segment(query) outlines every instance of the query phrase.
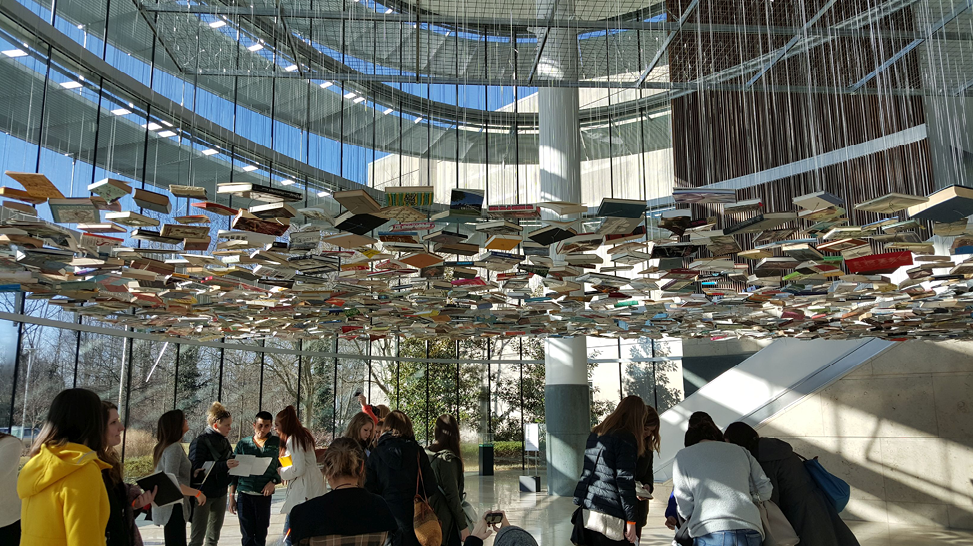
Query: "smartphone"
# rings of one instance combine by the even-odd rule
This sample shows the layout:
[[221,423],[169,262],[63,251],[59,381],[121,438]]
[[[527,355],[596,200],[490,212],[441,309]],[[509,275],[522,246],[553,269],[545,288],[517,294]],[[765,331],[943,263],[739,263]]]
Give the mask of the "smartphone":
[[503,514],[499,512],[488,512],[485,516],[486,523],[491,524],[498,524],[502,522]]
[[363,392],[361,389],[357,389],[359,390],[356,390],[353,396],[353,399],[356,398],[362,394]]

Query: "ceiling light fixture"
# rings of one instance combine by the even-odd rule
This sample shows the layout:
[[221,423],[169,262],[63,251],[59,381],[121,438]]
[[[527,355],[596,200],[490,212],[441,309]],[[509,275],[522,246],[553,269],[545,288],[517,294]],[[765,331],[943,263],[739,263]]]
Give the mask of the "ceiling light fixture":
[[416,119],[415,119],[414,123],[418,124],[418,123],[422,122],[424,118],[420,116]]
[[156,131],[162,128],[162,126],[158,124],[153,122],[149,122],[148,124],[143,124],[142,127],[147,129],[151,131]]
[[82,87],[82,85],[80,82],[71,80],[72,81],[68,81],[60,83],[60,87],[67,89],[76,89]]
[[210,28],[217,29],[222,27],[226,25],[226,22],[222,20],[219,20],[209,23]]
[[324,190],[317,193],[318,198],[319,197],[327,197],[331,195],[331,192]]
[[671,112],[667,111],[659,111],[661,112],[657,112],[648,114],[649,119],[655,119],[661,117],[667,116]]
[[13,49],[11,50],[6,50],[2,51],[3,55],[4,55],[10,58],[15,58],[25,56],[27,55],[27,52],[20,49]]
[[111,113],[115,115],[123,115],[132,114],[131,110],[124,108],[118,108],[111,110]]
[[246,48],[250,51],[255,52],[260,51],[264,46],[260,43],[256,43]]
[[201,153],[205,156],[209,156],[214,155],[218,153],[218,150],[210,148],[208,148],[201,151]]
[[383,112],[384,115],[387,115],[393,112],[394,110],[392,107],[385,109]]
[[164,138],[168,138],[176,135],[177,134],[173,131],[169,130],[165,130],[158,133],[158,136]]
[[329,81],[324,81],[326,82],[322,82],[320,85],[321,88],[326,89],[334,85],[333,84],[333,83]]
[[288,66],[283,69],[287,72],[293,72],[297,70],[298,70],[298,66],[296,64],[292,64]]
[[359,97],[355,99],[354,98],[354,103],[358,104],[359,103],[364,102],[366,99],[363,97]]
[[357,94],[353,92],[349,92],[344,95],[345,100],[346,99],[353,99],[357,97]]
[[386,14],[390,14],[393,13],[393,9],[392,8],[388,8],[384,13]]
[[258,167],[253,165],[247,165],[242,168],[243,171],[247,172],[251,172],[257,170]]
[[292,180],[288,179],[285,179],[280,182],[281,185],[286,186],[294,185],[296,182]]

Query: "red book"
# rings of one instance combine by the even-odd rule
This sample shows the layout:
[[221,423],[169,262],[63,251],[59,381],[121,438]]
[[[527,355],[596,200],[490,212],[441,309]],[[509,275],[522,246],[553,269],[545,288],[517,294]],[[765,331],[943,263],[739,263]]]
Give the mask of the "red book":
[[902,266],[913,265],[912,254],[909,250],[871,255],[844,261],[848,269],[849,273],[868,273],[891,272]]
[[225,216],[233,216],[238,213],[238,209],[237,209],[216,203],[206,201],[208,202],[192,203],[192,206],[202,209],[205,211]]

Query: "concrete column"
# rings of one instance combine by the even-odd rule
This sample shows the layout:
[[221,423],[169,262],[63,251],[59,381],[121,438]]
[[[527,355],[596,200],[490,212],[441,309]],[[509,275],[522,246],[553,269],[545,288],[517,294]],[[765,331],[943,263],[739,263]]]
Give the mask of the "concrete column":
[[[547,450],[548,494],[562,496],[572,496],[582,470],[585,442],[590,432],[589,421],[590,403],[587,376],[587,346],[585,337],[547,339],[545,362],[546,369],[545,408],[547,432]],[[543,87],[539,88],[539,133],[540,195],[541,201],[556,201],[581,202],[581,152],[579,126],[579,96],[577,87]],[[577,33],[568,29],[537,29],[543,45],[535,76],[541,80],[557,80],[578,81],[578,56]],[[563,19],[574,17],[574,0],[539,0],[537,4],[538,19],[542,21],[552,17]],[[552,248],[552,257],[557,259]]]

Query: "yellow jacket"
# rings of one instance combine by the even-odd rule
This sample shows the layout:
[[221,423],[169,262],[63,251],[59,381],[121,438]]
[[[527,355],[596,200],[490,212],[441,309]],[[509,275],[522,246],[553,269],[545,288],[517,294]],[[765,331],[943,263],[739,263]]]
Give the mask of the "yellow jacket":
[[22,536],[21,543],[25,545],[66,546],[102,546],[106,544],[105,533],[110,511],[106,488],[101,471],[110,466],[98,458],[96,453],[83,444],[67,443],[59,447],[42,446],[40,452],[26,463],[19,476],[17,486],[18,495],[22,500],[21,520]]

